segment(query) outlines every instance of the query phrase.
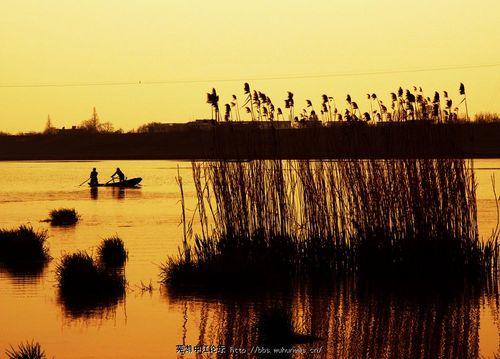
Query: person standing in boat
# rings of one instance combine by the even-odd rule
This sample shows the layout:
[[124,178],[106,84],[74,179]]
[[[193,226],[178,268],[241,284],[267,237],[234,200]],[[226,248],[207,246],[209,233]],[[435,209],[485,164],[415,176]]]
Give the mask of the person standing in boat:
[[125,180],[125,176],[123,172],[119,169],[121,168],[117,168],[114,174],[110,176],[112,177],[110,178],[115,178],[113,177],[118,176],[120,182],[123,182]]
[[92,186],[97,186],[98,184],[98,173],[95,168],[94,167],[90,174],[90,180],[89,185]]

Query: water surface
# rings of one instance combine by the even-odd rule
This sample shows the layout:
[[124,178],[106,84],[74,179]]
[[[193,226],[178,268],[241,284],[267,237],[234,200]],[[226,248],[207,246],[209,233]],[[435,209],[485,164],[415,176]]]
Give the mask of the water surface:
[[[203,344],[212,345],[232,344],[233,349],[251,350],[253,344],[252,327],[261,312],[273,304],[292,309],[295,327],[305,333],[315,332],[323,341],[295,347],[309,350],[322,349],[318,356],[327,357],[333,354],[341,357],[371,351],[371,357],[410,353],[404,350],[430,353],[446,357],[482,354],[490,357],[499,350],[498,312],[494,298],[465,292],[449,297],[438,293],[422,298],[399,293],[383,295],[350,287],[318,290],[299,288],[287,293],[279,292],[216,296],[170,293],[158,284],[159,266],[170,255],[175,255],[182,236],[180,221],[180,193],[175,178],[179,173],[183,178],[188,217],[196,206],[189,162],[159,161],[95,161],[91,162],[0,162],[3,184],[0,190],[0,228],[13,228],[25,223],[48,231],[50,252],[54,258],[40,276],[17,276],[0,269],[0,352],[19,342],[34,339],[40,342],[51,358],[168,358],[178,356],[175,346]],[[118,233],[130,253],[125,272],[129,287],[124,301],[106,311],[98,311],[74,318],[58,301],[54,269],[62,254],[81,250],[94,252],[101,239]],[[496,201],[492,192],[491,175],[495,173],[500,183],[500,160],[475,160],[480,235],[487,238],[496,223]],[[142,189],[99,188],[95,193],[85,185],[79,186],[89,175],[92,168],[96,166],[102,183],[107,181],[118,165],[128,177],[143,177]],[[81,215],[81,222],[74,227],[58,228],[42,222],[53,208],[74,207]],[[151,283],[154,289],[150,291],[141,290],[142,285]]]

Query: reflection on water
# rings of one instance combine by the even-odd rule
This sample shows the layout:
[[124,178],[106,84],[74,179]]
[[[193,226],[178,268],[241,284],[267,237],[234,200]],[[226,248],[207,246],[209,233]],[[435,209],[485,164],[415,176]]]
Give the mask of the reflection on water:
[[62,303],[59,296],[58,303],[60,308],[61,318],[61,322],[66,326],[73,326],[77,328],[89,329],[93,327],[101,327],[105,325],[109,322],[117,324],[119,320],[121,326],[122,325],[126,324],[127,316],[126,307],[126,299],[124,298],[114,303],[110,303],[100,306],[93,306],[84,310],[80,307],[75,307],[69,306],[65,303]]
[[[112,187],[106,188],[90,187],[90,197],[92,200],[96,200],[109,197],[109,194],[111,194],[111,197],[115,199],[122,200],[128,197],[137,199],[142,197],[142,193],[139,188],[128,188]],[[99,196],[102,195],[102,198]]]
[[24,271],[16,271],[11,268],[0,265],[0,281],[4,278],[8,279],[16,288],[28,288],[35,285],[39,284],[43,279],[47,266],[46,262],[38,267],[37,266],[36,270],[30,271],[22,270]]
[[59,292],[57,300],[61,307],[64,316],[70,319],[95,319],[110,318],[114,317],[118,307],[125,306],[125,297],[107,297],[96,302],[96,300],[87,298],[76,298],[68,296],[64,296]]
[[[292,294],[269,292],[229,299],[221,297],[186,296],[170,293],[168,299],[171,304],[181,305],[184,309],[185,323],[178,323],[180,335],[178,342],[195,351],[204,346],[224,347],[229,357],[239,357],[236,352],[254,354],[248,357],[269,357],[269,353],[279,353],[289,357],[308,357],[314,352],[314,357],[323,358],[471,358],[479,356],[479,318],[481,293],[471,287],[449,290],[441,288],[428,289],[388,287],[378,288],[348,281],[327,288],[308,287],[303,286],[295,289]],[[261,316],[271,308],[283,308],[290,313],[294,331],[299,334],[318,339],[281,345],[270,346],[262,341],[263,334],[258,326]],[[198,336],[194,342],[187,342],[188,331],[195,323],[198,327]],[[492,310],[498,311],[495,298],[491,302]],[[189,312],[188,307],[199,301],[198,305]],[[214,353],[206,353],[207,357],[219,357]]]
[[373,357],[381,358],[386,357],[469,358],[478,357],[479,341],[479,294],[468,288],[461,290],[426,292],[409,295],[398,293],[373,291],[371,287],[359,296],[359,307],[353,316],[352,335],[348,338],[349,348],[356,357],[363,353],[373,353]]
[[15,264],[8,265],[8,266],[0,264],[0,273],[5,273],[19,281],[24,281],[27,283],[32,280],[36,280],[44,275],[44,271],[45,273],[48,263],[44,262],[34,262],[32,263],[22,263],[17,265]]
[[98,198],[98,188],[96,187],[91,187],[90,190],[90,198],[94,200],[97,200]]
[[123,188],[119,188],[113,187],[112,190],[113,197],[120,200],[125,198],[125,189]]

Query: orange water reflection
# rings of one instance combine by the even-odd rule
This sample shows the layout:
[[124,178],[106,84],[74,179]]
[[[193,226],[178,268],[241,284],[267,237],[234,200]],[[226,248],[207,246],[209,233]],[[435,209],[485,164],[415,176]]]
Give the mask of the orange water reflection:
[[[332,285],[328,288],[306,288],[296,289],[293,294],[276,291],[269,293],[247,293],[230,299],[226,296],[210,298],[205,294],[197,299],[204,299],[195,305],[197,296],[192,294],[184,296],[178,293],[169,295],[170,304],[177,305],[184,313],[186,320],[177,324],[182,333],[178,340],[188,352],[202,350],[201,346],[224,347],[228,354],[239,352],[254,353],[251,357],[267,357],[258,353],[271,353],[285,349],[296,352],[285,357],[308,357],[312,353],[319,358],[459,358],[478,357],[480,350],[480,326],[481,294],[472,288],[465,288],[449,290],[441,288],[426,288],[425,292],[416,288],[381,287],[366,286],[347,281]],[[276,307],[291,308],[290,317],[296,332],[317,338],[313,342],[274,346],[260,343],[257,325],[263,312]],[[497,297],[486,296],[489,310],[498,312]],[[218,357],[207,350],[206,357]],[[497,348],[488,348],[495,352]]]

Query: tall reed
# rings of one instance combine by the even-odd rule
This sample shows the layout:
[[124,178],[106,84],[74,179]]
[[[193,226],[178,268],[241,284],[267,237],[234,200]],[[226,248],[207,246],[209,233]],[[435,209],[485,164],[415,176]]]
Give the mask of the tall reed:
[[292,275],[316,275],[325,273],[347,275],[427,278],[488,278],[496,274],[498,253],[497,237],[481,242],[478,233],[474,171],[471,163],[464,160],[338,160],[302,161],[259,160],[247,162],[216,162],[192,163],[193,175],[197,196],[197,211],[201,230],[181,251],[181,260],[172,257],[163,268],[164,281],[168,283],[193,283],[286,278]]

